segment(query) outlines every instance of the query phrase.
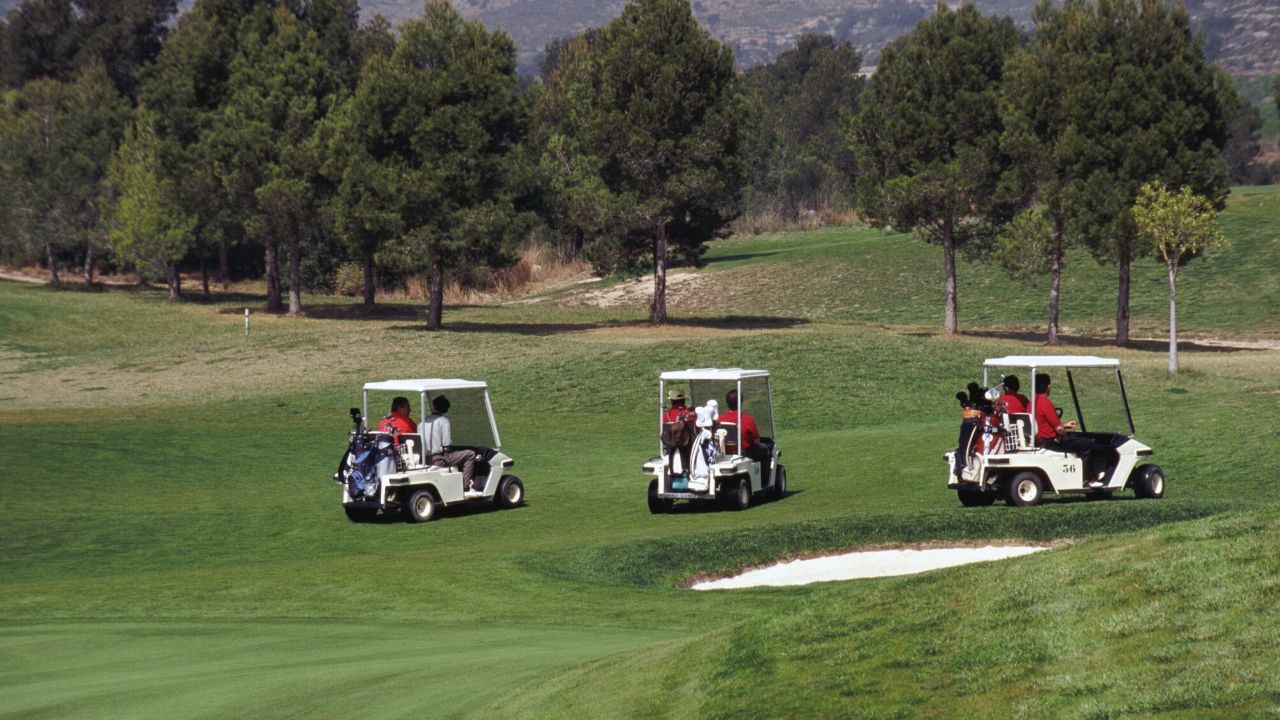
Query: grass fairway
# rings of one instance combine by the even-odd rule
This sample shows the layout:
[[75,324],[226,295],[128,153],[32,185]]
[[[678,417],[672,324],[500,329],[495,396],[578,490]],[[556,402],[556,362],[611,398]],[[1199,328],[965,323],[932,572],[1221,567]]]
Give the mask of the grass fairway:
[[[1223,219],[1233,247],[1183,270],[1184,372],[1170,378],[1160,337],[1165,299],[1161,268],[1146,261],[1135,272],[1135,335],[1154,339],[1116,350],[1092,334],[1110,329],[1114,269],[1074,255],[1064,291],[1064,319],[1076,344],[1060,350],[1120,356],[1140,438],[1153,446],[1171,484],[1163,501],[1052,499],[1038,508],[963,508],[945,488],[941,453],[956,441],[955,391],[974,377],[983,356],[1038,353],[1045,292],[1037,283],[1012,283],[984,263],[961,265],[961,336],[940,337],[940,257],[920,241],[862,229],[738,239],[714,245],[698,292],[673,303],[677,322],[658,330],[643,324],[644,307],[568,307],[561,294],[539,304],[447,308],[444,333],[422,332],[421,308],[392,304],[368,315],[345,300],[307,297],[308,319],[258,316],[248,338],[239,313],[262,298],[220,295],[213,304],[169,304],[155,291],[76,292],[0,281],[0,489],[0,717],[1122,717],[1272,717],[1280,708],[1276,541],[1280,513],[1271,497],[1280,469],[1275,430],[1280,421],[1280,282],[1280,192],[1250,188],[1233,195]],[[347,523],[330,479],[364,380],[417,376],[478,377],[490,381],[504,444],[528,490],[529,504],[513,511],[450,512],[427,525]],[[640,464],[656,452],[651,413],[659,370],[712,364],[769,367],[791,496],[744,512],[647,513]],[[784,589],[698,593],[678,588],[680,580],[797,554],[874,545],[991,539],[1070,540],[1066,547],[1013,561],[940,571],[921,576]]]

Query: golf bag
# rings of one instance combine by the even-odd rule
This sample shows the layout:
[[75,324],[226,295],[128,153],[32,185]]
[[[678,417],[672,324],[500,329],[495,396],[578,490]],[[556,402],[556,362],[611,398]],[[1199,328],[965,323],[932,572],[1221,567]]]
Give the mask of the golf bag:
[[338,474],[346,486],[348,495],[354,501],[378,499],[380,477],[396,472],[396,462],[398,454],[396,450],[396,439],[392,433],[379,433],[371,438],[368,434],[362,417],[358,409],[353,408],[350,412],[355,426],[347,449],[339,465]]

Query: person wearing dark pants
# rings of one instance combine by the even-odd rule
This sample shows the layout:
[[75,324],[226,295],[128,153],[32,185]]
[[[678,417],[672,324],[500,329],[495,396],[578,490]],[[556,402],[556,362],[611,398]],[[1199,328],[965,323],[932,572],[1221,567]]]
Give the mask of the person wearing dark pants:
[[1051,389],[1051,379],[1048,374],[1036,373],[1035,380],[1034,416],[1037,428],[1036,441],[1041,447],[1060,452],[1077,454],[1084,461],[1085,484],[1089,487],[1100,487],[1104,485],[1103,478],[1106,472],[1098,472],[1095,448],[1096,444],[1091,438],[1067,432],[1077,427],[1074,420],[1063,423],[1059,417],[1056,409],[1049,397]]

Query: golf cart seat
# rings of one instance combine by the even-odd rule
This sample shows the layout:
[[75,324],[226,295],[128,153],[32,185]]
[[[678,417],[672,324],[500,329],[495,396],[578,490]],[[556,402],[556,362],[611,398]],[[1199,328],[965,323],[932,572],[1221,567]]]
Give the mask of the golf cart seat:
[[734,455],[738,453],[738,447],[737,436],[738,438],[737,425],[734,423],[721,423],[719,427],[726,432],[723,436],[716,435],[720,438],[720,451],[722,455]]
[[1002,418],[1003,422],[1004,447],[1010,451],[1018,451],[1031,449],[1032,445],[1031,427],[1032,417],[1030,413],[1004,413]]

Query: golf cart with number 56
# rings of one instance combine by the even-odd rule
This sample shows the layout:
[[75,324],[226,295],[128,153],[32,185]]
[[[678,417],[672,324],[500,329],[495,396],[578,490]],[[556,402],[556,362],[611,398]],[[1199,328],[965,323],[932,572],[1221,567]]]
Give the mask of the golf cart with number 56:
[[[1166,487],[1163,472],[1156,464],[1138,464],[1154,450],[1136,439],[1133,422],[1118,359],[1089,356],[1010,356],[985,360],[983,368],[983,388],[989,388],[983,398],[973,398],[972,406],[966,405],[966,423],[972,423],[970,432],[961,434],[961,447],[944,455],[948,470],[948,488],[955,490],[964,506],[990,505],[1001,496],[1011,505],[1028,506],[1040,503],[1045,492],[1084,495],[1092,499],[1109,497],[1116,491],[1131,487],[1139,498],[1161,498]],[[1051,370],[1060,376],[1051,388],[1068,387],[1070,407],[1074,409],[1074,423],[1063,418],[1063,408],[1057,408],[1058,424],[1078,431],[1063,435],[1092,448],[1088,458],[1064,449],[1053,439],[1042,439],[1033,400],[1025,412],[1002,412],[998,400],[1006,391],[1003,374],[995,384],[988,384],[990,370],[997,368],[1025,370],[1022,386],[1033,390],[1037,373]],[[1065,407],[1069,399],[1054,394]]]
[[[379,512],[401,511],[408,522],[424,522],[433,519],[439,508],[468,503],[491,501],[501,508],[517,507],[524,501],[524,489],[520,479],[508,473],[515,461],[500,451],[500,442],[486,382],[455,379],[412,379],[365,383],[363,409],[353,408],[349,411],[355,426],[333,481],[342,487],[342,504],[347,517],[354,522],[371,522]],[[418,400],[417,409],[424,421],[435,400],[446,395],[453,450],[474,450],[474,484],[479,489],[468,492],[463,486],[463,473],[456,467],[435,463],[425,441],[428,425],[423,422],[418,433],[372,430],[366,426],[371,391],[378,394],[381,401],[399,395]]]
[[[781,453],[775,442],[774,418],[768,371],[762,370],[706,368],[664,372],[660,375],[657,426],[660,454],[644,464],[643,471],[653,476],[648,489],[648,507],[653,514],[669,512],[677,499],[698,503],[719,501],[736,510],[746,509],[757,496],[779,499],[786,495],[786,468],[780,464]],[[664,406],[666,400],[674,402],[670,409]]]

